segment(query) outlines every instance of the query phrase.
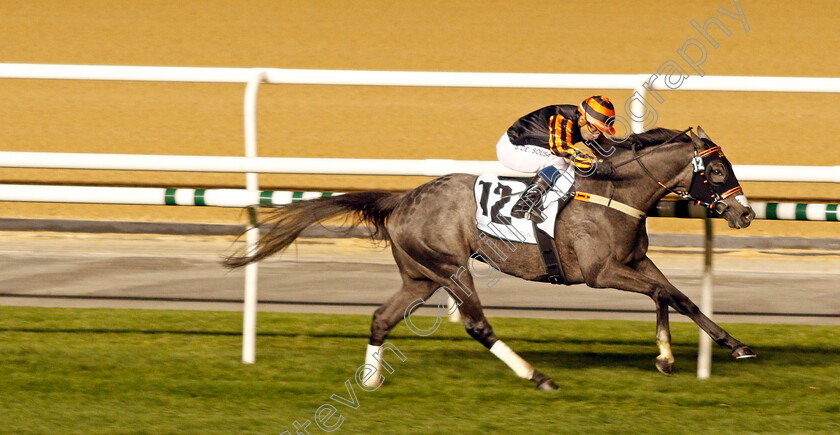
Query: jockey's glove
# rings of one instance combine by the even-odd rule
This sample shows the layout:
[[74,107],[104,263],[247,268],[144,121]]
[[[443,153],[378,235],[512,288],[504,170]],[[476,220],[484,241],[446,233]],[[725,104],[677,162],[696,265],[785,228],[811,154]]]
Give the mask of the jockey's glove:
[[597,161],[595,169],[594,174],[600,176],[607,177],[605,178],[610,178],[614,175],[615,171],[615,166],[611,162],[605,161]]

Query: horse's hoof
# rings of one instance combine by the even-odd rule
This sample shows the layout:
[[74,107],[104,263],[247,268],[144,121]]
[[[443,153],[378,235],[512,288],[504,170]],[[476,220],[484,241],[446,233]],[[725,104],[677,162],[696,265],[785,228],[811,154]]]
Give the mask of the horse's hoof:
[[659,372],[667,376],[673,376],[674,372],[674,363],[666,358],[656,358],[656,367]]
[[737,347],[732,350],[732,354],[736,359],[740,359],[755,358],[756,354],[746,345],[741,346]]
[[531,380],[537,384],[537,389],[543,391],[552,391],[560,389],[551,379],[539,371],[535,370],[532,376]]
[[552,391],[559,390],[559,388],[552,380],[548,379],[544,380],[544,381],[537,385],[537,390],[546,391]]

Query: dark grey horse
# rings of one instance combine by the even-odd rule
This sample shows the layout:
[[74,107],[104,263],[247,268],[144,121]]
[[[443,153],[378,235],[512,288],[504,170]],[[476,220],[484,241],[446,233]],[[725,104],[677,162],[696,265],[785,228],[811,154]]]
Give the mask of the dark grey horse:
[[[257,251],[227,257],[225,265],[232,268],[240,267],[278,252],[290,245],[304,229],[323,220],[346,214],[354,215],[356,224],[369,224],[373,236],[389,242],[403,281],[402,288],[373,314],[367,362],[371,365],[363,376],[365,385],[377,385],[380,350],[389,332],[407,315],[443,287],[457,302],[467,332],[511,367],[518,376],[533,380],[539,389],[557,389],[556,385],[546,376],[532,367],[496,337],[483,312],[471,273],[465,267],[472,258],[483,261],[507,274],[533,281],[547,281],[547,275],[537,245],[508,242],[485,236],[476,229],[475,175],[452,174],[435,179],[402,194],[368,191],[298,202],[275,209],[266,221],[274,226],[260,239]],[[611,288],[645,294],[655,302],[657,315],[656,340],[660,350],[655,366],[664,374],[672,375],[674,360],[670,344],[669,307],[690,318],[720,345],[729,348],[736,358],[755,357],[754,353],[702,313],[692,301],[669,282],[647,255],[648,241],[644,219],[595,203],[571,201],[556,221],[555,242],[568,283],[584,283],[593,288]],[[748,227],[754,215],[745,198],[732,195],[732,186],[739,186],[728,162],[715,145],[699,127],[697,135],[662,129],[631,136],[625,144],[632,144],[632,149],[618,149],[609,160],[616,163],[616,171],[608,178],[601,176],[580,177],[578,191],[606,197],[639,210],[648,210],[671,191],[684,192],[707,188],[710,207],[728,221],[731,228]],[[698,170],[698,154],[714,157]]]

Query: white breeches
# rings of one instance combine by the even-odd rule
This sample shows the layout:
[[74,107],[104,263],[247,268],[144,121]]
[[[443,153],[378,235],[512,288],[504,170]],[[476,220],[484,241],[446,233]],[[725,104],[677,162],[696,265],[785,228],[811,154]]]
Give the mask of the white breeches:
[[570,164],[567,159],[554,155],[547,149],[532,145],[515,145],[510,142],[508,135],[504,133],[498,142],[496,150],[499,161],[508,168],[520,172],[535,173],[544,168],[551,165],[556,166],[562,173]]
[[555,188],[562,193],[568,192],[574,183],[575,173],[574,168],[567,159],[553,154],[547,149],[532,145],[515,145],[510,142],[508,135],[504,133],[498,142],[496,150],[498,159],[505,167],[520,172],[535,173],[549,166],[554,166],[562,175],[555,183]]

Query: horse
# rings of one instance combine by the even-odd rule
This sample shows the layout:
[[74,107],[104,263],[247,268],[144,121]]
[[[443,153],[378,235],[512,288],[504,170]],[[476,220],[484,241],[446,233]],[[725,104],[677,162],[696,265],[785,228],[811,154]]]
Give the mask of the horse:
[[[538,246],[506,241],[482,234],[476,227],[475,175],[451,173],[399,194],[380,191],[364,191],[297,202],[274,209],[261,222],[270,228],[260,239],[253,252],[239,251],[222,260],[227,268],[238,268],[284,250],[309,226],[341,215],[352,218],[351,228],[366,223],[372,238],[388,242],[403,282],[401,288],[373,313],[365,369],[359,377],[365,385],[379,385],[382,346],[389,332],[404,318],[410,323],[410,313],[442,288],[456,301],[466,332],[509,366],[519,378],[532,380],[540,390],[556,390],[556,384],[498,339],[483,312],[471,272],[464,267],[472,258],[490,264],[505,274],[532,281],[549,281]],[[728,221],[730,228],[747,228],[755,215],[742,191],[729,161],[699,125],[696,134],[690,128],[682,132],[661,128],[629,136],[608,159],[615,163],[613,174],[579,177],[575,200],[569,202],[556,219],[554,241],[567,284],[584,284],[595,289],[610,288],[644,294],[652,299],[656,308],[656,342],[660,351],[654,366],[666,376],[674,375],[668,307],[690,318],[720,346],[730,349],[735,359],[753,358],[756,354],[702,313],[694,303],[668,280],[647,255],[648,243],[644,213],[634,215],[626,210],[647,211],[670,192],[702,203]],[[610,207],[584,200],[591,195],[605,198],[624,207]]]

